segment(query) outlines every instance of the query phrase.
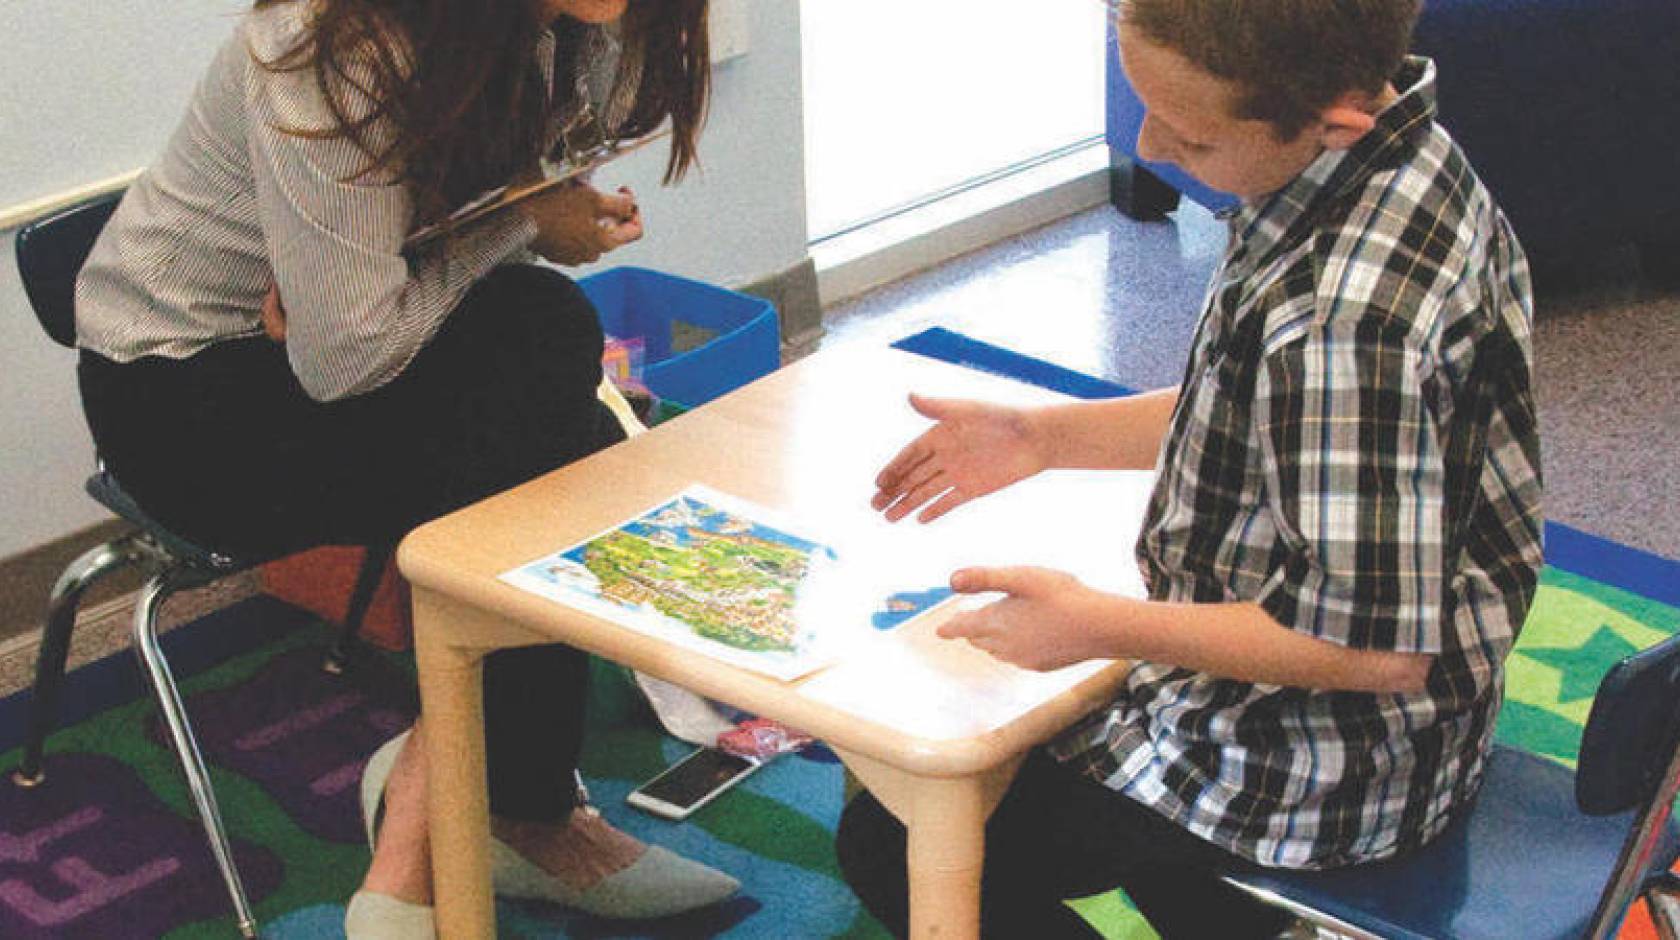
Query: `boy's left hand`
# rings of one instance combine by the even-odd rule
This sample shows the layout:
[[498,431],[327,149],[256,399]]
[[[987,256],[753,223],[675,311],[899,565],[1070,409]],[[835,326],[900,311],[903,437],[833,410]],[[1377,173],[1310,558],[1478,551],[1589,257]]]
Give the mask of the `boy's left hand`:
[[963,568],[951,575],[951,589],[961,594],[1000,592],[1007,596],[978,609],[958,613],[939,627],[936,634],[945,639],[964,639],[994,657],[1032,671],[1049,671],[1103,655],[1094,621],[1096,592],[1068,573],[1040,567]]

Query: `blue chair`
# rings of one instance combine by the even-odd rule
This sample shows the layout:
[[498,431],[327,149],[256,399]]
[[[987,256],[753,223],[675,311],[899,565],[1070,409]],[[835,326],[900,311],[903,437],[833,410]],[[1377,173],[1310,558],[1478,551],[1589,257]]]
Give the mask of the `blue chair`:
[[1136,146],[1146,110],[1127,79],[1119,59],[1115,16],[1108,16],[1107,21],[1105,72],[1105,138],[1110,158],[1110,202],[1124,214],[1139,221],[1160,221],[1177,208],[1181,194],[1216,213],[1237,207],[1237,197],[1210,188],[1173,164],[1147,161],[1136,156]]
[[1674,938],[1680,921],[1680,879],[1669,871],[1680,852],[1680,830],[1669,816],[1680,786],[1680,639],[1677,635],[1620,661],[1602,679],[1585,728],[1576,772],[1516,749],[1494,745],[1480,794],[1471,810],[1425,847],[1400,859],[1322,872],[1267,870],[1230,875],[1223,880],[1327,929],[1350,937],[1389,940],[1538,940],[1612,937],[1636,896],[1645,896],[1663,937]]
[[[1660,285],[1680,282],[1680,188],[1673,184],[1674,151],[1680,144],[1680,5],[1668,0],[1426,0],[1414,34],[1414,49],[1439,64],[1439,114],[1507,215],[1537,271],[1567,270],[1582,258],[1623,244],[1634,246],[1643,262],[1645,277]],[[1108,37],[1106,139],[1111,155],[1111,200],[1123,213],[1140,220],[1158,220],[1176,208],[1180,194],[1215,211],[1236,204],[1231,196],[1207,188],[1174,166],[1136,160],[1136,142],[1145,111],[1117,60],[1111,21]]]
[[[101,466],[85,483],[88,494],[136,530],[86,552],[62,573],[52,590],[38,658],[22,762],[11,778],[20,787],[38,787],[46,781],[41,759],[46,738],[55,726],[70,640],[81,596],[100,577],[133,565],[147,578],[136,603],[132,629],[133,645],[165,723],[244,936],[257,937],[257,926],[234,862],[210,780],[167,660],[159,647],[156,629],[158,615],[167,599],[178,591],[199,587],[273,559],[266,557],[235,557],[189,542],[155,520],[125,491],[115,477]],[[120,193],[99,197],[23,227],[16,236],[17,263],[25,291],[42,326],[51,338],[66,347],[75,347],[74,284],[84,261],[120,199]],[[322,667],[331,674],[344,672],[360,625],[379,580],[395,548],[394,543],[368,547],[344,621]]]

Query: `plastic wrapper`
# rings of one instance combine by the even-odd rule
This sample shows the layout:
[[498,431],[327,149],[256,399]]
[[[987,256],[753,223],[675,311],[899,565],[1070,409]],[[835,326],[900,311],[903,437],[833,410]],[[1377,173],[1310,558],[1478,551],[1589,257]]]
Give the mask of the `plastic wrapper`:
[[814,739],[809,735],[767,719],[753,718],[741,722],[732,729],[719,734],[716,743],[719,748],[735,755],[762,760],[768,760],[782,754],[799,751],[812,743]]

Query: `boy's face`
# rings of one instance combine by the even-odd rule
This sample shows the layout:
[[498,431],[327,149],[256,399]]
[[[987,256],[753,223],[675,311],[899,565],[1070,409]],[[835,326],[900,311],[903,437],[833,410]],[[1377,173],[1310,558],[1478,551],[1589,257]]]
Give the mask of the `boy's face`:
[[1147,111],[1136,144],[1138,156],[1150,161],[1172,163],[1213,188],[1251,199],[1279,190],[1305,169],[1327,146],[1341,142],[1337,139],[1328,140],[1324,122],[1314,122],[1291,140],[1280,140],[1269,122],[1234,116],[1239,94],[1236,86],[1207,72],[1173,49],[1152,42],[1122,21],[1118,30],[1120,56],[1127,76]]

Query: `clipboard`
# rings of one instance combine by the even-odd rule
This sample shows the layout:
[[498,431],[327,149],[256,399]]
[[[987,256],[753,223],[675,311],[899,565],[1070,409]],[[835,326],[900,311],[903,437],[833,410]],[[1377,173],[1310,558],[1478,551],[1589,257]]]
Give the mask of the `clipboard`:
[[603,144],[564,162],[555,161],[545,158],[541,161],[542,179],[533,182],[511,184],[493,189],[470,201],[440,221],[419,228],[406,237],[403,244],[404,251],[424,246],[450,231],[460,228],[533,197],[571,183],[583,181],[598,168],[669,135],[668,129],[631,141],[615,141]]

